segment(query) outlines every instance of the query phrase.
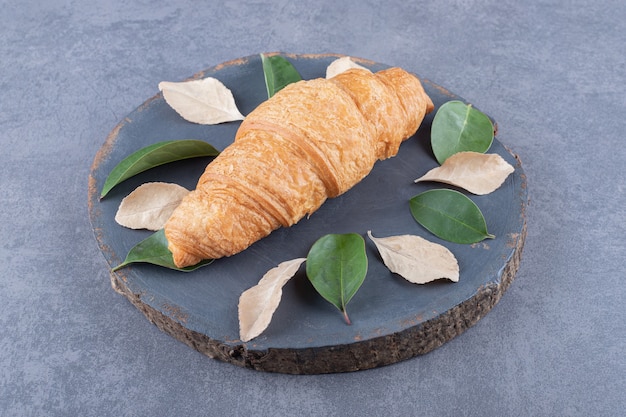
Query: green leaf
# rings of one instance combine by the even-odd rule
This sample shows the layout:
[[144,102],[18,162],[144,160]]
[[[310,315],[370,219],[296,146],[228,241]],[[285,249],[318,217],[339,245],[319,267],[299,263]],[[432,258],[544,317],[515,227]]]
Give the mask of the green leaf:
[[468,244],[475,243],[487,238],[494,238],[495,236],[488,233],[485,219],[477,205],[465,195],[457,191],[446,189],[434,189],[419,194],[410,199],[410,209],[415,220],[432,233],[442,239],[457,243]]
[[115,166],[105,181],[100,197],[101,198],[105,197],[112,188],[127,179],[133,176],[152,168],[168,163],[189,158],[209,156],[215,156],[219,154],[218,150],[208,143],[200,140],[186,139],[188,140],[176,140],[159,142],[143,148],[131,154]]
[[364,240],[360,235],[353,233],[348,234],[329,234],[322,237],[311,247],[306,260],[306,273],[313,286],[321,296],[336,307],[343,313],[346,323],[351,324],[346,311],[346,306],[360,287],[366,276],[368,265]]
[[471,151],[485,153],[491,146],[494,136],[494,127],[488,116],[471,106],[460,101],[449,101],[442,105],[437,112],[433,120],[431,130],[431,143],[434,154],[438,162],[442,164],[447,158],[456,153],[464,151]]
[[289,84],[299,81],[303,78],[286,58],[278,55],[272,56],[267,56],[261,53],[261,57],[268,97],[269,99],[276,93]]
[[203,266],[210,264],[214,260],[204,260],[195,265],[183,268],[178,268],[174,263],[172,254],[168,248],[168,242],[165,236],[163,228],[140,242],[131,249],[127,255],[126,259],[119,265],[112,269],[116,271],[133,263],[148,263],[179,271],[188,272],[195,270]]

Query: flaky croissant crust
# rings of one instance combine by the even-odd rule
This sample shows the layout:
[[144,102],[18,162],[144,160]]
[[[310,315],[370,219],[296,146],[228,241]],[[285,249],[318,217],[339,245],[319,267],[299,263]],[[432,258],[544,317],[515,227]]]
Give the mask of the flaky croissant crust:
[[196,187],[182,202],[165,225],[165,233],[177,267],[193,265],[204,259],[216,259],[238,253],[279,227],[288,227],[317,210],[326,199],[340,195],[356,184],[370,172],[376,161],[395,156],[402,141],[415,134],[425,115],[435,107],[416,77],[400,68],[391,68],[374,74],[360,69],[351,69],[330,79],[317,79],[291,84],[260,105],[245,118],[237,132],[234,143],[229,146],[207,166]]

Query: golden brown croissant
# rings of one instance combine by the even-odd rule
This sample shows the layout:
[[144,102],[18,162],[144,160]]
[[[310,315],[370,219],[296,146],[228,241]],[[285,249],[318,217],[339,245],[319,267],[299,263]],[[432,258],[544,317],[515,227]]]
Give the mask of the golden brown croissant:
[[356,184],[368,174],[376,161],[395,156],[402,141],[414,134],[427,113],[433,110],[433,104],[416,77],[399,68],[391,68],[374,74],[361,69],[351,69],[330,79],[317,79],[291,84],[260,105],[245,118],[236,134],[235,141],[208,165],[194,191],[187,195],[165,225],[165,233],[177,267],[193,265],[204,259],[215,259],[236,254],[281,226],[291,226],[320,207],[327,198],[340,195]]

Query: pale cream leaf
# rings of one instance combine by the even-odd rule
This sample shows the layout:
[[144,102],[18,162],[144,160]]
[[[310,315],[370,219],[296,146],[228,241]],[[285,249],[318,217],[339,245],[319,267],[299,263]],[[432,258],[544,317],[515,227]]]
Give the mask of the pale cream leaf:
[[282,297],[282,288],[296,273],[306,258],[299,258],[283,262],[276,267],[268,271],[257,284],[242,293],[239,300],[238,312],[240,331],[240,338],[244,343],[260,335],[270,324],[272,317],[278,306]]
[[444,183],[460,187],[474,194],[481,195],[489,194],[499,188],[510,174],[514,171],[514,167],[507,162],[498,154],[485,154],[471,151],[457,153],[447,158],[441,166],[432,169],[423,176],[415,180],[415,182],[428,181],[432,181]]
[[335,76],[352,68],[356,68],[363,69],[369,71],[371,71],[367,68],[360,65],[354,62],[350,57],[347,56],[336,59],[327,67],[326,74],[326,79],[331,78]]
[[418,284],[424,284],[435,280],[444,278],[455,282],[459,281],[459,265],[454,255],[445,247],[415,235],[401,235],[382,238],[374,238],[370,230],[367,235],[375,244],[385,264],[390,271],[398,274],[410,282]]
[[244,120],[243,116],[238,109],[231,91],[220,81],[211,77],[202,79],[180,82],[170,82],[164,81],[159,83],[159,89],[163,94],[166,102],[182,117],[186,120],[194,123],[210,125],[239,120]]
[[162,182],[151,182],[143,184],[138,187],[122,200],[119,206],[115,217],[115,221],[122,226],[133,229],[146,229],[155,231],[161,229],[186,194],[190,193],[187,189],[177,184],[166,183]]

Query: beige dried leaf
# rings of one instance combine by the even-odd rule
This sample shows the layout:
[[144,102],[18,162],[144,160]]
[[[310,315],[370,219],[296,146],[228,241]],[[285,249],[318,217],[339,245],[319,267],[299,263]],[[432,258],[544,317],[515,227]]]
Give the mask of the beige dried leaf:
[[487,154],[467,151],[469,152],[460,152],[453,155],[446,159],[442,165],[429,171],[423,176],[415,180],[415,182],[426,181],[433,181],[440,182],[460,187],[472,193],[479,195],[483,195],[491,193],[501,186],[507,177],[514,171],[514,167],[509,164],[499,154]]
[[260,335],[270,324],[272,317],[280,302],[282,295],[282,288],[296,273],[306,258],[299,258],[283,262],[276,267],[268,271],[258,283],[241,294],[239,301],[238,311],[240,331],[240,338],[244,343]]
[[179,185],[175,184],[159,182],[144,183],[138,187],[121,201],[115,217],[115,221],[122,226],[133,229],[146,229],[155,231],[161,229],[174,210],[179,204],[183,197],[189,193],[187,189]]
[[354,62],[351,58],[346,56],[347,57],[342,57],[337,59],[330,64],[327,68],[326,73],[326,79],[331,78],[349,69],[354,68],[358,68],[370,71],[370,70]]
[[245,119],[237,107],[231,91],[217,79],[210,77],[202,79],[180,82],[170,82],[164,81],[159,83],[159,88],[168,104],[182,117],[188,121],[196,123],[209,125]]
[[455,256],[445,247],[414,235],[401,235],[384,238],[374,238],[370,230],[367,235],[375,244],[385,264],[389,270],[400,275],[411,283],[422,284],[442,278],[446,278],[454,282],[459,282],[459,267]]

